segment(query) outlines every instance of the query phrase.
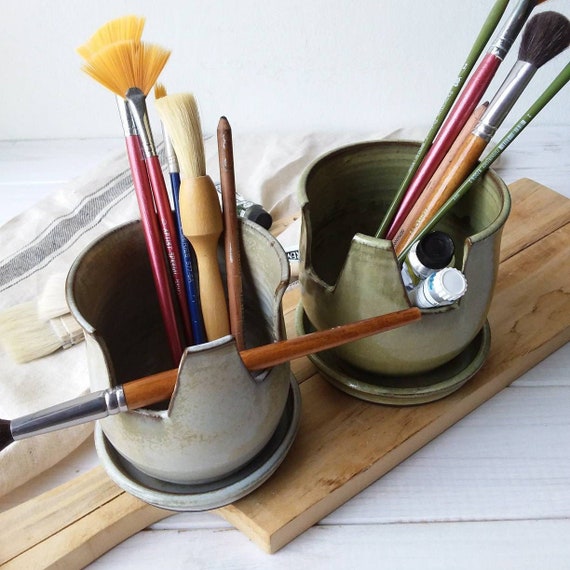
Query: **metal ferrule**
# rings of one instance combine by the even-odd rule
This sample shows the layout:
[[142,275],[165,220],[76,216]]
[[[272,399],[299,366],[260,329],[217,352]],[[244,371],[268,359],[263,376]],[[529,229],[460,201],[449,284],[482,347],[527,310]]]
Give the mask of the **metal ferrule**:
[[169,173],[180,173],[179,166],[175,151],[171,140],[163,126],[162,130],[165,148],[165,152],[168,169]]
[[128,411],[123,389],[119,386],[82,396],[28,415],[15,419],[11,421],[11,430],[13,439],[17,440],[70,427],[99,419],[122,412]]
[[126,98],[129,106],[130,112],[136,126],[141,143],[141,147],[145,158],[156,156],[156,151],[147,110],[146,102],[146,98],[143,92],[137,88],[131,88],[127,91]]
[[489,142],[506,117],[521,94],[538,69],[530,63],[522,61],[518,61],[513,67],[509,74],[490,103],[486,111],[472,133],[482,138]]
[[117,96],[117,104],[122,125],[123,127],[125,137],[131,136],[139,134],[138,133],[136,126],[132,118],[127,101],[121,97]]
[[537,0],[522,0],[516,7],[506,22],[497,38],[493,42],[490,53],[502,60],[503,60],[514,43],[517,37],[535,6]]

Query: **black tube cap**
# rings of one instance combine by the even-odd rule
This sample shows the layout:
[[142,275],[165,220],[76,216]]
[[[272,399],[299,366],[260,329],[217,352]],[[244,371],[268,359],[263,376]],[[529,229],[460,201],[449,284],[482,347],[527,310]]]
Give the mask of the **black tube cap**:
[[270,228],[273,222],[272,217],[261,205],[257,204],[253,204],[243,213],[243,217],[251,221],[256,223],[266,229]]
[[423,237],[418,243],[416,250],[416,254],[419,261],[426,267],[433,269],[441,269],[448,266],[454,255],[454,244],[452,239],[447,233],[440,231],[434,231]]

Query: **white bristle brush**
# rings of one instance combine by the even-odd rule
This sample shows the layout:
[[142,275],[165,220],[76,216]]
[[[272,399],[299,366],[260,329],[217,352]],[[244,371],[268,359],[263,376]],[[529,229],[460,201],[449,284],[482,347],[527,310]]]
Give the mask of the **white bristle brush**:
[[25,363],[48,355],[60,349],[67,349],[81,342],[84,338],[83,330],[72,315],[68,313],[46,320],[41,320],[38,316],[37,302],[31,301],[16,305],[5,310],[0,315],[0,344],[8,355],[17,363]]
[[70,312],[67,303],[65,291],[65,286],[67,275],[66,273],[55,273],[48,278],[42,291],[37,300],[37,314],[39,319],[43,321],[47,321],[51,319],[65,314]]

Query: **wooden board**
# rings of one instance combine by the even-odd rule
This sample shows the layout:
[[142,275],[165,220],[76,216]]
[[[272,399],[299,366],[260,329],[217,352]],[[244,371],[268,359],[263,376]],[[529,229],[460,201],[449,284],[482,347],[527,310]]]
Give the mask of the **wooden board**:
[[[247,497],[216,512],[268,552],[274,552],[366,487],[568,341],[570,337],[570,265],[567,254],[570,243],[570,201],[526,178],[512,185],[513,209],[504,231],[499,276],[489,317],[492,333],[491,351],[485,367],[456,393],[440,401],[413,407],[399,408],[366,403],[336,390],[325,381],[307,358],[293,361],[292,368],[301,386],[303,407],[300,431],[285,461],[271,479]],[[100,467],[0,515],[0,526],[6,530],[0,537],[0,564],[5,568],[72,568],[84,566],[129,536],[172,513],[147,505],[117,488]],[[293,290],[286,294],[284,309],[289,336],[294,336],[293,316],[299,293]]]

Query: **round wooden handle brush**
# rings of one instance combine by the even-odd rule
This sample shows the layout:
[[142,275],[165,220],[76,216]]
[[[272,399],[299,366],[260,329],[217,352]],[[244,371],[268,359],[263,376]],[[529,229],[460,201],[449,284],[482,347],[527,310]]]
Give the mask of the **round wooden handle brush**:
[[181,182],[179,191],[180,215],[183,231],[195,251],[198,268],[198,278],[201,308],[207,340],[210,341],[229,334],[230,329],[224,289],[217,258],[218,242],[223,230],[223,220],[216,189],[211,179],[206,173],[202,130],[196,100],[190,92],[165,96],[155,101],[157,111],[170,138],[179,162]]
[[[170,398],[176,384],[177,370],[173,369],[74,399],[41,411],[11,420],[0,419],[0,451],[9,445],[14,441],[57,430],[157,403]],[[417,307],[410,308],[311,333],[295,338],[281,341],[245,350],[239,353],[245,367],[249,370],[263,370],[306,355],[332,348],[376,334],[387,331],[418,321],[421,317],[421,312]]]
[[240,239],[236,200],[232,133],[229,122],[226,117],[221,117],[217,129],[222,203],[223,207],[225,257],[226,263],[228,302],[231,334],[234,336],[238,350],[243,350],[245,347],[243,329],[243,309],[241,267]]

